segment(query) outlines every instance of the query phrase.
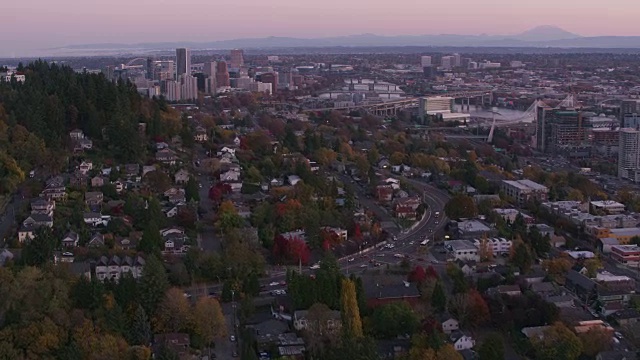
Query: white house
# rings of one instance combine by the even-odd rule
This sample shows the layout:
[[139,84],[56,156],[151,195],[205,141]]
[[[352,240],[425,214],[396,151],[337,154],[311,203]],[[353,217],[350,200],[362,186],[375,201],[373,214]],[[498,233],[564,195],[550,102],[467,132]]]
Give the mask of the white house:
[[83,218],[85,223],[88,225],[93,226],[97,226],[102,224],[103,223],[103,219],[101,213],[88,212],[83,214]]
[[233,169],[220,174],[219,178],[221,182],[238,181],[240,177],[240,172],[234,169]]
[[459,330],[459,322],[453,317],[449,314],[448,313],[444,313],[439,316],[439,320],[442,328],[442,331],[446,334],[450,334],[455,331]]
[[456,350],[459,351],[471,349],[475,346],[475,341],[472,337],[468,336],[463,333],[459,331],[455,331],[451,333],[450,340]]
[[110,258],[103,256],[96,262],[95,271],[98,280],[103,281],[106,279],[111,279],[118,281],[124,274],[129,273],[131,274],[133,278],[137,278],[141,277],[145,262],[143,258],[139,256],[133,258],[128,256],[121,258],[115,255]]
[[298,182],[302,181],[300,177],[296,175],[289,175],[287,178],[288,183],[293,186],[295,186]]

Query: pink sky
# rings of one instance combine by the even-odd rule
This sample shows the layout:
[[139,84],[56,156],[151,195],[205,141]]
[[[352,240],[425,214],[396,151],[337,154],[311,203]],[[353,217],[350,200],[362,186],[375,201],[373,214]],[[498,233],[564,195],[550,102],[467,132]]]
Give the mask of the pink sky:
[[483,0],[428,1],[406,0],[243,0],[237,1],[199,0],[18,0],[7,2],[0,13],[0,55],[47,54],[40,49],[71,44],[112,42],[125,43],[168,41],[201,41],[270,36],[317,37],[371,33],[383,35],[456,33],[461,34],[515,34],[539,25],[554,25],[585,36],[606,35],[640,35],[637,17],[640,12],[640,1],[622,0],[586,0],[578,1],[536,0]]

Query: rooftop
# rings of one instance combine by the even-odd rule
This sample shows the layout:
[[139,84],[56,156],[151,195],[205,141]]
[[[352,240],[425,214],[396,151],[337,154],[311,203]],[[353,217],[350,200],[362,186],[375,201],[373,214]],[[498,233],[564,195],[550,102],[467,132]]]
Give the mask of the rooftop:
[[471,241],[467,240],[452,240],[448,241],[445,241],[445,246],[449,248],[453,251],[475,250],[477,250],[477,248]]
[[524,180],[504,180],[504,184],[505,183],[524,191],[546,191],[549,189],[545,186],[537,183],[527,179],[522,179]]
[[477,220],[466,220],[458,222],[458,229],[463,232],[488,232],[491,230],[488,226]]
[[610,229],[611,234],[613,234],[619,236],[626,236],[631,237],[636,236],[640,236],[640,228],[636,227],[632,227],[634,228],[626,228]]
[[613,244],[612,249],[615,249],[620,252],[625,253],[631,253],[640,252],[640,247],[637,245],[614,245]]

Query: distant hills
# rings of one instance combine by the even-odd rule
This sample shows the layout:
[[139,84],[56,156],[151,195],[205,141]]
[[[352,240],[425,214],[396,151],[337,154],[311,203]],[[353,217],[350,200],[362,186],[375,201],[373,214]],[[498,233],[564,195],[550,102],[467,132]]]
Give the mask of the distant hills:
[[193,49],[209,50],[239,48],[248,49],[255,49],[311,47],[361,47],[414,46],[453,47],[535,47],[542,48],[546,47],[557,48],[640,48],[640,36],[606,36],[586,37],[575,34],[554,26],[540,26],[515,35],[460,35],[456,34],[384,36],[373,34],[366,34],[319,38],[272,37],[225,40],[205,42],[170,42],[123,44],[118,43],[73,45],[49,50],[90,50],[113,51],[152,51],[172,49],[178,47],[189,47]]

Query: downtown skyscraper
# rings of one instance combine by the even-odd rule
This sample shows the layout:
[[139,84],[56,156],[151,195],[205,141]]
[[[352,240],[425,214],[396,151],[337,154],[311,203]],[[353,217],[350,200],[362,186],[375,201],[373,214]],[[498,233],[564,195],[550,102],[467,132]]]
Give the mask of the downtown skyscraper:
[[190,49],[184,48],[176,48],[176,79],[179,79],[181,75],[185,74],[190,75],[191,73],[191,58]]

